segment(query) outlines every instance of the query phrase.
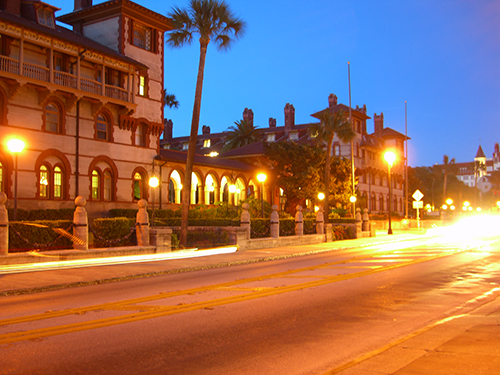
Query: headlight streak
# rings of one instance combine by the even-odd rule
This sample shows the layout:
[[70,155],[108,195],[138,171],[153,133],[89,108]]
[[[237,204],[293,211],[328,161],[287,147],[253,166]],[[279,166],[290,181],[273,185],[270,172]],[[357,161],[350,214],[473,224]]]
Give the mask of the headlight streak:
[[178,251],[160,254],[153,254],[99,258],[75,260],[70,260],[36,263],[9,265],[0,266],[0,274],[5,274],[29,272],[78,268],[98,266],[103,266],[132,263],[151,262],[180,259],[194,258],[214,255],[234,253],[238,250],[236,246],[202,250],[195,249]]

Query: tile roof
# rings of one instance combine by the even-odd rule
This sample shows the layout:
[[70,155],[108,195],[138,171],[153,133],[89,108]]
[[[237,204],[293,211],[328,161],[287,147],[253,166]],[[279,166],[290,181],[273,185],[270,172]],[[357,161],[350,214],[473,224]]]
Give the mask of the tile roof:
[[[201,155],[195,155],[194,160],[194,164],[200,166],[204,166],[217,167],[237,170],[246,171],[252,171],[256,168],[249,164],[240,161],[224,159],[219,157],[208,157]],[[186,163],[187,156],[186,152],[170,150],[160,149],[160,155],[161,159],[167,161],[172,161],[182,163]]]

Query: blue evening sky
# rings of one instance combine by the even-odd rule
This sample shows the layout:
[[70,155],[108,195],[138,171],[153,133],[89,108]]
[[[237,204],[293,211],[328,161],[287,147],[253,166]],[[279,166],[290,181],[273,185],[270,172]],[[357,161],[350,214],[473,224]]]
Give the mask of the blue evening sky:
[[[212,133],[224,131],[242,117],[244,108],[253,109],[255,126],[267,128],[269,117],[276,118],[278,127],[284,125],[284,108],[286,103],[294,104],[297,124],[315,121],[310,115],[327,107],[329,93],[337,94],[340,103],[349,104],[348,61],[351,66],[351,96],[353,108],[366,104],[368,115],[384,113],[385,125],[405,134],[405,100],[408,110],[409,162],[411,166],[427,166],[441,162],[445,154],[459,162],[472,161],[480,143],[487,157],[491,157],[495,143],[500,141],[500,0],[227,0],[233,12],[248,23],[246,33],[228,52],[220,52],[211,43],[207,56],[202,100],[200,124],[210,126]],[[175,94],[180,103],[179,109],[165,109],[165,117],[174,120],[174,136],[189,136],[199,54],[199,43],[196,39],[192,45],[179,49],[165,49],[165,84],[169,93]],[[188,0],[135,0],[141,5],[165,16],[174,4],[185,8]],[[73,11],[73,0],[43,0],[62,9],[56,14],[61,15]],[[373,118],[368,123],[368,131],[373,133]]]

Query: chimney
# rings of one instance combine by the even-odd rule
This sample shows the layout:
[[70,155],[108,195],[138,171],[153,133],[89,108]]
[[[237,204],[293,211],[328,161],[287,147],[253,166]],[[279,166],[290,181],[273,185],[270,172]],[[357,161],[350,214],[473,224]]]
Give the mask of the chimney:
[[243,120],[247,122],[253,126],[254,113],[253,112],[251,109],[245,108],[245,109],[243,113]]
[[166,119],[164,119],[164,125],[163,140],[171,141],[172,140],[173,130],[173,124],[172,120]]
[[92,7],[92,0],[75,0],[74,3],[74,11],[76,11],[87,8]]
[[2,2],[0,2],[0,10],[2,10],[8,13],[14,14],[18,16],[21,16],[21,0],[6,0]]
[[294,106],[288,103],[287,103],[284,109],[285,117],[285,134],[289,134],[288,133],[295,125],[295,111]]
[[274,128],[276,127],[276,123],[277,123],[275,118],[269,118],[269,128]]
[[203,125],[202,128],[202,133],[203,135],[210,134],[211,130],[209,126],[207,126]]
[[337,105],[337,101],[338,99],[336,95],[332,94],[330,94],[328,98],[329,106],[330,108],[336,105]]
[[383,125],[384,119],[383,113],[382,111],[380,115],[374,114],[374,133],[376,137],[381,138],[383,134],[384,123]]

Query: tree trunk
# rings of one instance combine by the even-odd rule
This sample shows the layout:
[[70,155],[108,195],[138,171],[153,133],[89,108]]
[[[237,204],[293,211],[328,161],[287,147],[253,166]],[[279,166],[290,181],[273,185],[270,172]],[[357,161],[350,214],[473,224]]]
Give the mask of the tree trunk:
[[329,203],[330,191],[329,189],[331,161],[329,160],[331,159],[330,155],[333,142],[333,136],[327,141],[327,150],[325,162],[324,181],[325,193],[324,191],[325,196],[323,206],[324,222],[326,225],[329,221]]
[[195,152],[197,141],[197,136],[199,125],[201,103],[205,62],[207,50],[207,44],[200,42],[200,57],[195,96],[192,119],[191,130],[188,148],[182,193],[181,227],[181,231],[180,244],[185,247],[187,244],[188,220],[188,215],[190,204],[191,183]]

